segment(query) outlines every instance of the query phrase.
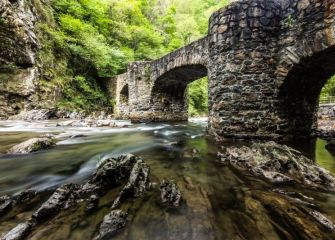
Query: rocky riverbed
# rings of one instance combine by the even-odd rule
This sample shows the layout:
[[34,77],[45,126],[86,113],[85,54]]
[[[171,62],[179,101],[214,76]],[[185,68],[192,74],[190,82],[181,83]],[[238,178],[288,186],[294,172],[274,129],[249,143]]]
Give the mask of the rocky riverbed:
[[[326,158],[317,151],[329,154],[323,145],[306,144],[302,147],[289,148],[290,143],[258,142],[228,142],[221,146],[217,146],[205,138],[205,125],[203,121],[193,121],[188,123],[164,124],[131,124],[127,122],[114,122],[117,127],[75,126],[69,125],[59,120],[34,122],[12,121],[0,122],[1,163],[0,176],[0,239],[164,239],[333,239],[335,235],[335,215],[334,174],[335,159]],[[54,139],[55,143],[52,147],[31,152],[5,154],[8,150],[32,138],[44,137]],[[316,149],[312,155],[305,149],[312,149]]]

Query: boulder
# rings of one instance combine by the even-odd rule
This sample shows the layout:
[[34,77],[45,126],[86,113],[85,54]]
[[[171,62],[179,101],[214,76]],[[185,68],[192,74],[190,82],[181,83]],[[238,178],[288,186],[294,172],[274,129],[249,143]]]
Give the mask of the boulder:
[[120,210],[114,210],[105,216],[103,221],[100,227],[98,235],[93,239],[98,240],[108,240],[110,239],[118,233],[121,229],[125,227],[127,219],[127,214]]
[[178,207],[181,205],[182,197],[180,189],[178,187],[174,181],[169,181],[163,180],[160,185],[161,196],[161,200],[163,204],[166,204],[171,207]]
[[7,151],[8,154],[25,154],[47,149],[55,145],[56,143],[54,138],[50,137],[42,137],[40,138],[33,138],[26,141],[17,145],[16,145]]
[[267,142],[263,143],[253,143],[250,147],[246,146],[240,147],[227,147],[225,153],[220,154],[222,163],[229,164],[234,167],[250,171],[254,175],[263,177],[273,183],[282,183],[293,182],[303,184],[308,186],[335,190],[335,177],[329,172],[321,167],[311,160],[305,157],[302,153],[287,146],[278,144],[274,142]]

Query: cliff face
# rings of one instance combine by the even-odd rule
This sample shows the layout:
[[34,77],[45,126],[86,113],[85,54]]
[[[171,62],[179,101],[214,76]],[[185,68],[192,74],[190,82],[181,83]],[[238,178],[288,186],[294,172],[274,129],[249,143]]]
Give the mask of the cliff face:
[[29,110],[36,108],[53,108],[60,97],[59,88],[51,82],[51,86],[47,89],[43,86],[42,81],[45,77],[45,70],[56,67],[44,62],[41,58],[43,51],[42,47],[44,43],[43,35],[38,25],[50,21],[47,23],[53,25],[53,14],[48,0],[1,0],[0,3],[0,119],[5,119],[22,111]]
[[15,1],[1,0],[0,5],[0,93],[0,119],[17,113],[21,110],[31,108],[37,100],[36,93],[38,82],[38,69],[35,57],[39,47],[39,42],[36,36],[35,29],[35,24],[38,19],[38,15],[32,1],[19,0]]

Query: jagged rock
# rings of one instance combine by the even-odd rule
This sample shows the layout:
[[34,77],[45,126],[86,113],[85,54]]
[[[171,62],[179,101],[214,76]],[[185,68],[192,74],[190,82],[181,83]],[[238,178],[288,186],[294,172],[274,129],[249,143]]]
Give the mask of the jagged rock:
[[1,238],[1,240],[19,240],[24,239],[24,238],[29,232],[33,225],[30,221],[26,221],[28,222],[22,223],[18,225]]
[[19,207],[18,208],[26,206],[35,198],[37,194],[36,191],[30,190],[29,190],[22,192],[15,196],[11,197],[7,195],[5,195],[0,197],[0,216],[8,212],[15,207]]
[[117,157],[104,160],[99,166],[95,173],[93,175],[88,184],[92,184],[97,185],[106,186],[110,185],[115,186],[121,183],[121,179],[122,180],[129,176],[130,172],[131,172],[134,165],[139,159],[139,158],[133,155],[129,154],[125,155],[122,155]]
[[8,195],[5,195],[0,197],[0,216],[10,209],[12,205],[13,201],[12,200]]
[[299,183],[314,187],[335,189],[335,177],[326,170],[319,166],[311,160],[307,158],[301,153],[285,145],[281,145],[274,142],[267,142],[265,143],[253,143],[250,148],[246,146],[240,147],[231,147],[227,148],[225,153],[221,154],[221,160],[223,163],[230,164],[235,167],[245,169],[257,176],[261,176],[274,183],[290,182],[290,181]]
[[127,219],[127,214],[120,210],[114,210],[105,216],[103,221],[100,227],[98,235],[93,239],[97,240],[109,240],[123,228],[125,227]]
[[91,195],[89,199],[89,201],[86,208],[87,211],[90,211],[97,207],[99,203],[99,197],[96,195]]
[[44,137],[40,138],[33,138],[28,140],[13,147],[6,152],[9,154],[25,154],[35,152],[42,150],[47,149],[55,145],[56,143],[54,138],[50,137]]
[[66,201],[74,189],[76,189],[76,185],[70,184],[66,184],[56,190],[50,198],[44,203],[42,205],[32,216],[37,222],[50,218],[59,212],[65,204]]
[[148,187],[149,182],[148,178],[149,174],[149,168],[142,160],[138,160],[135,164],[130,174],[129,180],[117,198],[114,202],[112,207],[113,209],[117,207],[123,199],[127,197],[127,196],[136,197],[141,197]]
[[179,207],[182,199],[181,192],[176,184],[172,181],[167,181],[163,180],[160,185],[161,197],[162,204],[163,203],[169,205],[167,206],[175,207]]
[[37,194],[37,192],[33,190],[28,190],[23,192],[22,192],[16,196],[12,198],[15,202],[15,206],[16,205],[20,204],[25,203],[33,199]]
[[[37,227],[46,221],[54,217],[62,211],[65,211],[70,208],[76,206],[80,203],[86,203],[86,214],[98,206],[100,197],[104,196],[111,188],[126,184],[118,198],[118,203],[128,196],[137,197],[142,195],[146,189],[148,181],[149,168],[141,159],[130,154],[104,160],[100,163],[97,169],[90,179],[85,183],[80,185],[74,184],[66,184],[60,187],[50,196],[48,200],[39,207],[33,214],[30,220],[24,225],[19,225],[6,235],[11,236],[17,234],[17,232],[23,232],[28,235],[32,225]],[[99,236],[103,239],[107,236],[116,232],[122,224],[117,221],[116,216],[122,218],[125,216],[117,212],[113,212],[110,216],[105,218],[105,222],[102,226]],[[35,193],[28,191],[15,197],[15,201],[20,202],[33,198]],[[113,228],[108,230],[109,226]]]

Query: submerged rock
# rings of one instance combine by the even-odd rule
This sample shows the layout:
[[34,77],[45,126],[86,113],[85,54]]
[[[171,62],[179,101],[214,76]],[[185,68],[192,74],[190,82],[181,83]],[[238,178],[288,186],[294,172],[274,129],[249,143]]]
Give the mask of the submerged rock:
[[67,184],[57,189],[49,199],[44,203],[42,205],[32,216],[37,222],[50,218],[59,212],[64,206],[66,201],[70,195],[72,191],[76,188],[76,186],[72,184]]
[[30,205],[36,196],[37,192],[32,190],[28,190],[23,192],[15,196],[9,197],[11,196],[5,195],[0,197],[0,217],[8,212],[14,208],[24,208]]
[[13,201],[12,200],[8,195],[5,195],[0,197],[0,216],[10,209],[12,205]]
[[221,154],[221,161],[230,164],[235,167],[245,169],[257,176],[260,176],[274,183],[293,182],[304,184],[310,186],[330,189],[335,190],[335,178],[331,173],[319,166],[311,160],[307,158],[301,153],[285,145],[281,145],[274,142],[267,142],[265,143],[253,143],[250,148],[246,146],[240,147],[231,147],[227,148],[225,153]]
[[19,240],[24,239],[25,236],[29,234],[29,232],[33,226],[33,224],[29,221],[27,221],[27,222],[19,224],[5,235],[0,239],[3,240]]
[[169,205],[167,206],[175,207],[179,207],[181,204],[182,197],[181,192],[177,185],[172,181],[167,181],[163,180],[161,183],[160,187],[161,195],[161,199],[162,203]]
[[26,141],[17,145],[16,145],[7,151],[8,154],[25,154],[47,149],[55,145],[56,143],[55,139],[51,137],[43,137],[41,138],[33,138]]
[[269,215],[277,225],[277,229],[285,239],[334,239],[329,236],[334,236],[335,231],[335,226],[329,218],[323,214],[302,204],[290,201],[286,197],[277,195],[270,192],[256,191],[252,192],[252,198],[260,202],[265,209],[269,212]]
[[114,210],[109,213],[109,214],[105,216],[103,221],[100,227],[98,235],[93,239],[96,240],[108,240],[110,239],[117,234],[120,230],[126,226],[127,216],[127,214],[120,210]]

